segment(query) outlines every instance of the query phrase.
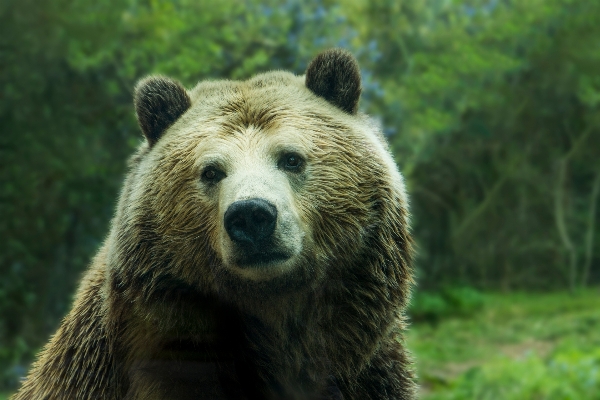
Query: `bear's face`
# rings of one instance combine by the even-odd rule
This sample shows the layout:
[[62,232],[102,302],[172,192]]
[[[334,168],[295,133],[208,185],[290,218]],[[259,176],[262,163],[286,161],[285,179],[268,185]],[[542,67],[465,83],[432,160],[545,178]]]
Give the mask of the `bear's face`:
[[[390,194],[394,168],[381,140],[367,120],[354,115],[361,82],[345,82],[344,93],[340,94],[330,87],[320,88],[322,78],[335,83],[335,76],[315,77],[321,70],[311,72],[310,67],[306,78],[280,72],[260,75],[246,82],[204,82],[189,92],[165,78],[151,78],[138,86],[136,102],[140,123],[148,139],[148,148],[137,170],[140,175],[131,196],[138,210],[132,213],[148,223],[154,233],[153,252],[164,261],[155,266],[192,285],[244,297],[259,296],[316,287],[327,276],[338,276],[341,269],[360,264],[369,250],[368,243],[376,233],[381,216],[382,203]],[[164,129],[165,121],[150,118],[162,112],[169,116],[172,125]],[[148,95],[160,91],[162,96],[157,100]]]
[[[311,247],[311,229],[302,211],[310,149],[309,143],[290,126],[272,126],[236,125],[217,126],[204,132],[204,138],[198,141],[195,154],[196,159],[193,174],[198,177],[197,186],[201,208],[206,210],[216,222],[209,235],[211,246],[225,268],[244,279],[255,280],[267,280],[293,270],[304,249]],[[236,119],[240,116],[234,111],[227,119]]]

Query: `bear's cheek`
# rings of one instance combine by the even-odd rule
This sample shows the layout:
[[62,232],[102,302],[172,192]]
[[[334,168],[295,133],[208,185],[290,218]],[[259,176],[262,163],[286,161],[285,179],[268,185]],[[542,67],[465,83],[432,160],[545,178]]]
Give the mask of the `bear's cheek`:
[[188,236],[190,245],[196,247],[202,254],[209,251],[219,256],[219,249],[221,224],[219,218],[218,190],[205,192],[204,188],[195,188],[195,193],[191,195],[188,201],[190,211],[187,215],[186,227],[179,227],[181,232],[188,231],[193,231],[193,235]]
[[354,257],[363,249],[367,230],[377,216],[373,209],[371,199],[375,197],[376,189],[369,176],[363,176],[357,173],[349,174],[348,169],[340,170],[338,165],[325,165],[309,179],[304,191],[306,195],[300,195],[298,199],[299,213],[303,216],[304,224],[310,227],[312,248],[316,259],[331,260],[341,260]]

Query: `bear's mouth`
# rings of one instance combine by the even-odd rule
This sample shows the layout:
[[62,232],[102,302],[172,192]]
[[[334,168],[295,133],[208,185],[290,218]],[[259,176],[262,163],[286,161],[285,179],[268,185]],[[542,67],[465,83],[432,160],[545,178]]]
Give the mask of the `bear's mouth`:
[[271,252],[267,253],[263,252],[258,252],[252,254],[241,256],[237,261],[237,265],[242,268],[255,268],[266,267],[281,263],[287,260],[291,257],[289,254],[281,252]]

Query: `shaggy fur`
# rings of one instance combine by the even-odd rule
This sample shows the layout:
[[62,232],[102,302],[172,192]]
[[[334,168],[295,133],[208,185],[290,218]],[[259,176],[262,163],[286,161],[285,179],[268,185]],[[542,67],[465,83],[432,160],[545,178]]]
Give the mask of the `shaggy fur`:
[[163,132],[179,118],[191,105],[191,101],[185,89],[177,82],[165,77],[155,76],[141,80],[136,86],[134,93],[134,104],[141,129],[151,146],[159,139]]
[[[306,79],[283,72],[264,73],[244,82],[222,81],[201,83],[189,92],[179,93],[178,84],[167,83],[166,94],[154,82],[165,82],[164,78],[151,78],[140,83],[136,92],[137,115],[147,140],[132,158],[110,233],[80,285],[73,308],[42,353],[14,399],[414,399],[414,386],[409,357],[402,344],[403,316],[411,286],[411,241],[408,230],[408,213],[403,181],[393,162],[382,135],[367,117],[355,113],[361,85],[355,60],[348,53],[336,50],[320,54],[309,68]],[[223,228],[223,214],[236,200],[261,197],[278,208],[272,247],[288,255],[286,260],[245,266],[236,261],[239,251]]]
[[346,51],[339,49],[334,49],[327,52],[322,53],[313,60],[308,67],[306,74],[306,87],[312,91],[350,114],[356,114],[361,91],[361,83],[359,66],[355,59]]

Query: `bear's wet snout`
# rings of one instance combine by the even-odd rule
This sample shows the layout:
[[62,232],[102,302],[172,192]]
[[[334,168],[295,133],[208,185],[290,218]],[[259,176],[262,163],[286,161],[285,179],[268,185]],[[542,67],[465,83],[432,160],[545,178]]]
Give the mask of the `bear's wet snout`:
[[275,206],[264,199],[256,198],[235,202],[230,205],[224,216],[224,222],[225,228],[231,240],[242,246],[257,249],[271,237],[275,229],[277,217],[277,210]]

